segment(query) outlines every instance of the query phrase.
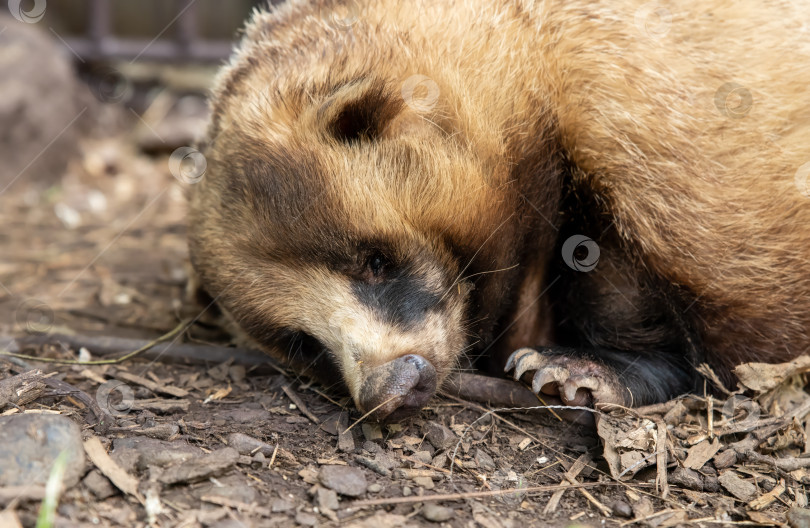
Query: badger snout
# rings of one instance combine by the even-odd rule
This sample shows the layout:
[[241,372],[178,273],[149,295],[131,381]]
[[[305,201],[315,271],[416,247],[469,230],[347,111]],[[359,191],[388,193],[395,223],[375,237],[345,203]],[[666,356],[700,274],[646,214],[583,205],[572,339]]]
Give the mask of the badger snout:
[[432,364],[420,355],[409,354],[376,367],[369,372],[360,390],[358,407],[365,412],[374,410],[371,416],[380,422],[395,422],[418,412],[435,393],[437,381],[436,371]]

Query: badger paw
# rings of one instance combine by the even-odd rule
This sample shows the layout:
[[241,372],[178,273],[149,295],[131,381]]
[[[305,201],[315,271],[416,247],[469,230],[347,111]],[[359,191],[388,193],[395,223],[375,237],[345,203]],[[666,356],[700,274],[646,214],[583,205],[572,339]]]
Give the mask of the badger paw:
[[615,371],[607,365],[581,357],[561,355],[547,348],[545,352],[527,348],[523,348],[514,352],[507,361],[505,371],[514,370],[513,379],[530,382],[534,392],[558,397],[565,405],[593,407],[597,404],[610,404],[627,405],[629,401],[629,392]]

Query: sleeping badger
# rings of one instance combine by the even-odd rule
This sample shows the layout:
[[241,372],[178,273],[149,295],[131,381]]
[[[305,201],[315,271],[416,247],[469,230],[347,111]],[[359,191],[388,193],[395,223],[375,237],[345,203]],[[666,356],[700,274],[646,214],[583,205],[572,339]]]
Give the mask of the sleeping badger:
[[638,407],[695,389],[695,365],[706,362],[732,386],[731,368],[744,361],[780,362],[806,352],[810,342],[810,6],[800,1],[686,1],[667,5],[629,1],[432,0],[428,1],[291,1],[254,14],[231,61],[219,74],[211,100],[212,116],[202,148],[208,171],[190,192],[190,251],[197,282],[230,318],[244,340],[331,385],[344,384],[358,408],[381,420],[398,420],[421,409],[454,369],[473,365],[528,381],[535,392],[556,395],[568,406],[607,402]]

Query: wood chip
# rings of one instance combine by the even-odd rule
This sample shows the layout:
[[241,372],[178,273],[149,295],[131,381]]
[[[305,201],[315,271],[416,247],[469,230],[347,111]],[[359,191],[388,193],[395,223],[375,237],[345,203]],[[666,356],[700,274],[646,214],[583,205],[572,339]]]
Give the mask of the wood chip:
[[375,460],[364,457],[360,455],[356,455],[355,460],[366,467],[387,478],[391,476],[391,472],[388,468],[384,467],[381,463]]
[[348,463],[342,460],[334,458],[320,458],[316,459],[317,464],[322,465],[328,464],[331,465],[348,465]]
[[240,456],[237,450],[231,447],[225,447],[204,455],[192,458],[167,467],[157,478],[159,482],[170,485],[179,483],[199,481],[218,476],[230,470],[239,460]]
[[761,510],[770,504],[780,496],[784,492],[786,488],[784,479],[782,479],[772,490],[749,502],[749,507],[755,510]]
[[136,399],[132,401],[130,409],[136,411],[148,410],[160,414],[168,414],[178,412],[186,413],[189,409],[191,403],[187,400],[172,400],[158,399]]
[[129,474],[109,456],[98,438],[93,436],[87,439],[84,443],[84,448],[88,457],[99,470],[105,476],[119,489],[123,492],[134,497],[144,505],[144,499],[138,491],[138,487],[139,483],[138,479]]
[[746,512],[750,520],[760,524],[764,526],[771,526],[769,525],[777,526],[781,524],[778,520],[767,514],[762,513],[754,511]]
[[112,375],[118,379],[145,387],[153,392],[161,394],[165,394],[180,398],[188,397],[190,393],[184,389],[177,387],[160,384],[146,378],[129,373],[125,371],[117,371]]
[[108,380],[94,370],[88,369],[83,369],[79,374],[84,377],[93,381],[99,384],[104,384]]
[[669,487],[667,473],[667,450],[666,446],[667,440],[667,431],[666,426],[663,421],[659,420],[656,423],[657,433],[655,445],[656,451],[657,477],[656,475],[656,487],[659,491],[662,499],[666,499],[669,494]]
[[8,405],[22,406],[35,400],[41,396],[46,388],[43,378],[43,372],[37,368],[6,379],[0,380],[0,409]]
[[716,469],[720,470],[728,468],[735,464],[737,460],[737,453],[732,449],[726,449],[726,450],[714,456],[714,464]]
[[757,490],[755,485],[740,478],[734,470],[728,470],[719,477],[718,479],[721,485],[735,497],[742,501],[747,502],[751,500],[756,496]]
[[435,471],[428,469],[417,469],[402,468],[395,470],[394,475],[399,478],[406,478],[411,479],[421,477],[429,477],[437,480],[441,478],[441,474]]
[[684,467],[690,469],[699,470],[711,459],[715,456],[722,446],[722,445],[719,439],[716,438],[712,441],[704,440],[690,448],[688,452],[686,460],[683,463]]

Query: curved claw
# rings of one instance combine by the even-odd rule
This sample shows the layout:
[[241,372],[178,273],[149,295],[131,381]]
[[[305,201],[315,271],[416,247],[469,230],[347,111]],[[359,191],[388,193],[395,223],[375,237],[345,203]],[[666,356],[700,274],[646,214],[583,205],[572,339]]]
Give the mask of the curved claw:
[[523,354],[515,361],[514,376],[514,380],[520,380],[524,373],[528,371],[539,370],[547,364],[548,358],[535,350],[529,349],[529,352]]
[[576,406],[589,404],[592,397],[588,392],[592,394],[600,387],[599,381],[592,377],[578,376],[567,379],[564,383],[562,392],[563,400],[566,404]]
[[[563,383],[569,377],[570,373],[565,367],[557,366],[550,366],[537,370],[537,371],[532,382],[532,390],[538,395],[546,385],[552,384],[556,384],[556,394],[559,394],[559,385]],[[551,394],[555,394],[553,391]]]
[[521,358],[527,354],[536,352],[530,348],[520,348],[512,353],[509,357],[503,371],[507,372],[514,369],[516,364]]

